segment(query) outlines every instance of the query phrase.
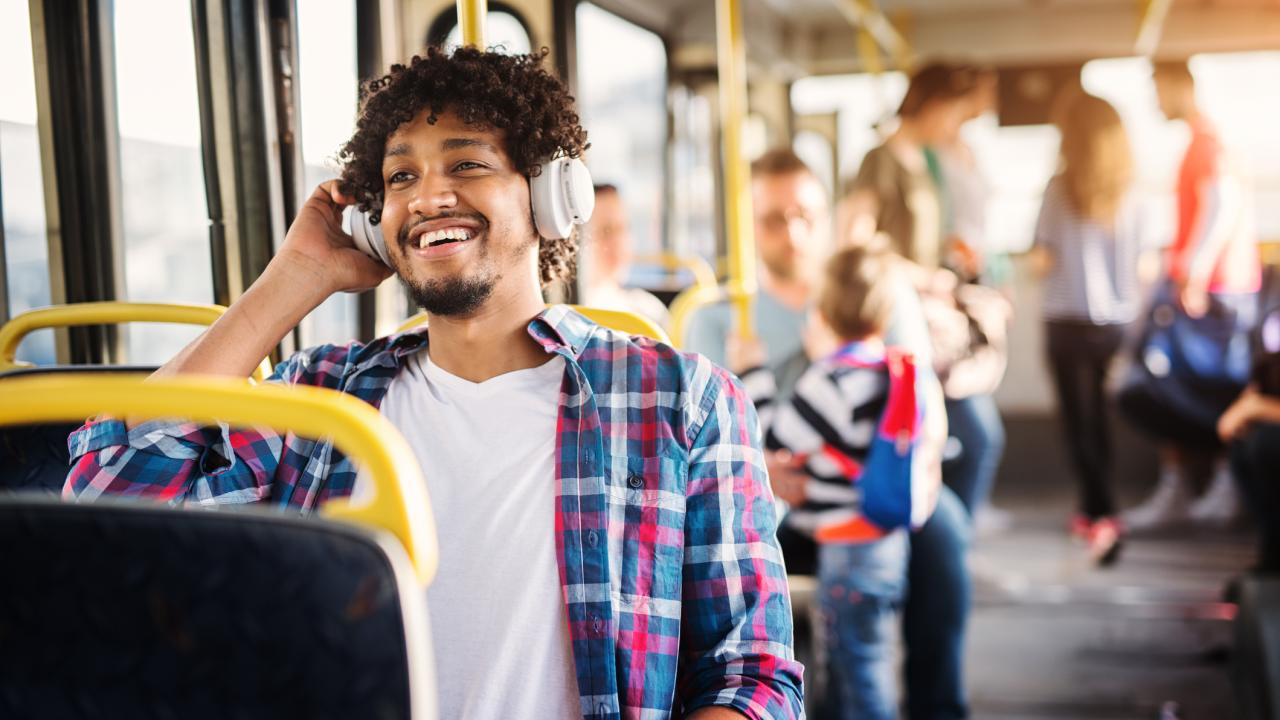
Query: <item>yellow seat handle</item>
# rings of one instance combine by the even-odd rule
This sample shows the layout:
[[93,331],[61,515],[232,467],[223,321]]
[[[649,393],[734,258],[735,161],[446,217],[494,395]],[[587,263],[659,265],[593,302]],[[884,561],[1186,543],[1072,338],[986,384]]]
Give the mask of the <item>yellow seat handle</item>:
[[[210,326],[227,311],[224,306],[212,304],[180,304],[111,301],[68,304],[39,308],[17,315],[0,328],[0,371],[32,366],[16,360],[16,352],[21,341],[32,332],[48,328],[135,322],[171,323]],[[264,359],[254,371],[253,378],[260,382],[271,373],[270,364]]]
[[149,380],[88,372],[13,378],[3,381],[4,402],[0,404],[0,426],[29,423],[73,421],[101,413],[138,418],[184,418],[200,423],[266,427],[312,437],[330,437],[340,450],[363,467],[374,488],[373,498],[330,500],[320,508],[322,516],[386,530],[401,540],[424,586],[432,579],[437,563],[437,540],[428,495],[416,457],[399,431],[373,407],[349,395],[323,388],[269,385],[251,386],[240,380],[211,377],[186,376]]

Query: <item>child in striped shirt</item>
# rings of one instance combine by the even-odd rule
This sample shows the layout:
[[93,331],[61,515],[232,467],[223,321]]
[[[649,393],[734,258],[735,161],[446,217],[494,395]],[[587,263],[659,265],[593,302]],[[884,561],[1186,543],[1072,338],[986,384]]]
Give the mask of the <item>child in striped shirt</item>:
[[895,282],[904,282],[896,255],[863,247],[839,250],[828,262],[816,309],[819,318],[839,340],[838,350],[815,361],[798,380],[791,398],[777,401],[774,377],[758,360],[764,356],[759,347],[737,338],[728,346],[730,360],[756,404],[767,449],[789,451],[807,473],[804,501],[791,509],[788,524],[813,536],[818,543],[819,602],[823,617],[827,676],[825,706],[835,718],[892,718],[897,716],[896,682],[892,670],[892,641],[897,613],[905,597],[909,550],[908,531],[923,524],[932,508],[940,482],[940,454],[946,434],[945,419],[926,412],[925,393],[935,394],[933,407],[943,407],[939,389],[929,367],[917,368],[908,352],[884,345],[882,337],[892,313]]

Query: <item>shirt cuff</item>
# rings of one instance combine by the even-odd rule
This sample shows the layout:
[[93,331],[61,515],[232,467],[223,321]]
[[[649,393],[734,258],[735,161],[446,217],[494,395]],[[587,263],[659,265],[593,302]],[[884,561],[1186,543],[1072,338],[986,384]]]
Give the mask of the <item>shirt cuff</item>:
[[128,428],[122,420],[114,419],[108,419],[97,421],[91,421],[70,434],[67,441],[68,449],[72,459],[109,447],[128,445]]

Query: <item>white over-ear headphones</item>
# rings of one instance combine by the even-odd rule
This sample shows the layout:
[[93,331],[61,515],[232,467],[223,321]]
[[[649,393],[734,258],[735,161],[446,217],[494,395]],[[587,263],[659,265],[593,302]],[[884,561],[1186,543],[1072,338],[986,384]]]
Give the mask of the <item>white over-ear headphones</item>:
[[[530,198],[533,218],[538,232],[545,239],[560,239],[569,237],[574,227],[588,222],[593,212],[595,204],[594,188],[589,171],[580,159],[561,156],[543,163],[539,174],[530,178]],[[348,210],[349,230],[358,249],[390,267],[391,263],[380,226],[370,222],[368,214]]]

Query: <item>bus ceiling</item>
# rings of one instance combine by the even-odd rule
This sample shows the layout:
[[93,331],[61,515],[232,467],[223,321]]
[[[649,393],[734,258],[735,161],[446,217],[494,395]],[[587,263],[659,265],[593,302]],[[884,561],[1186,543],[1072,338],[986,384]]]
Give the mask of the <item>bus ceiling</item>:
[[[747,54],[750,65],[786,80],[812,75],[875,71],[865,51],[859,52],[858,31],[870,33],[885,69],[901,69],[913,60],[933,58],[962,59],[1000,67],[1076,63],[1098,58],[1143,55],[1176,58],[1207,52],[1230,52],[1273,49],[1280,34],[1280,6],[1272,0],[1134,0],[747,0],[744,5]],[[591,0],[596,4],[663,34],[672,47],[674,68],[691,71],[715,67],[715,3],[681,0]]]

